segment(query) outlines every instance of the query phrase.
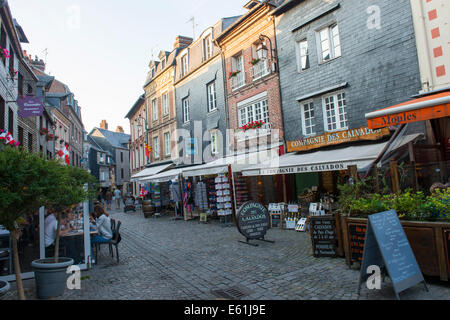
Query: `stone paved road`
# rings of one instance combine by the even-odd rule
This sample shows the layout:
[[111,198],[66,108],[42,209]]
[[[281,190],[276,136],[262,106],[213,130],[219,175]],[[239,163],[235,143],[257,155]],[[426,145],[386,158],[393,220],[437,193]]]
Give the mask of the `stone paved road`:
[[[201,224],[196,221],[175,221],[166,216],[156,219],[144,219],[142,212],[126,214],[112,211],[112,217],[122,221],[121,233],[122,241],[119,246],[121,260],[119,264],[107,254],[109,250],[104,245],[99,258],[99,263],[93,269],[82,272],[82,290],[67,290],[61,299],[123,299],[212,300],[220,298],[211,291],[223,289],[236,288],[243,294],[242,300],[258,299],[271,300],[311,300],[396,299],[388,279],[382,286],[382,290],[371,291],[362,288],[361,297],[356,294],[359,271],[349,269],[343,258],[313,258],[309,234],[292,231],[272,229],[268,231],[266,238],[276,243],[259,242],[258,248],[237,242],[243,239],[235,227],[222,228],[216,220],[206,224]],[[418,285],[400,294],[402,299],[421,299],[425,300],[450,299],[450,284],[433,279],[427,279],[431,291],[426,293],[422,285]],[[27,299],[35,299],[34,280],[30,280],[25,283]],[[15,290],[11,290],[3,299],[16,299]]]

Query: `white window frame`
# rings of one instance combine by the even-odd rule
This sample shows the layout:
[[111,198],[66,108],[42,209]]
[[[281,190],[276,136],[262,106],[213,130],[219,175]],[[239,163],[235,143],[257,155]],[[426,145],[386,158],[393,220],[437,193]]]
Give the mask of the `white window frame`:
[[181,75],[182,77],[188,74],[189,68],[189,58],[188,53],[186,53],[182,56],[181,57]]
[[171,154],[171,137],[170,132],[165,132],[164,135],[164,142],[165,156],[170,156]]
[[170,93],[167,92],[163,93],[162,98],[163,116],[167,116],[169,113],[169,94]]
[[152,106],[152,122],[157,121],[158,119],[158,103],[157,98],[153,98],[151,102]]
[[[207,98],[208,112],[211,112],[217,110],[217,103],[216,86],[216,82],[214,81],[207,84]],[[213,89],[211,93],[211,88]]]
[[153,140],[153,151],[154,157],[155,159],[159,159],[160,157],[159,141],[159,137],[154,137]]
[[[313,100],[308,100],[301,103],[302,123],[302,131],[304,136],[312,136],[316,134],[315,108]],[[306,113],[305,107],[307,106],[312,109],[313,113],[313,117],[310,117],[311,121],[311,125],[309,127],[306,123],[307,120],[305,112]],[[307,133],[307,127],[311,128],[311,132]],[[311,109],[307,110],[310,111]]]
[[[318,53],[319,63],[325,63],[341,56],[342,54],[342,50],[340,38],[340,34],[339,27],[337,23],[333,23],[321,28],[316,31],[317,43],[318,43],[317,47]],[[323,54],[323,49],[322,44],[327,41],[330,58],[325,60],[324,61]],[[327,39],[323,41],[321,35],[322,31],[326,31]],[[335,27],[337,31],[337,42],[335,37],[333,37],[332,31]]]
[[[203,61],[205,61],[211,58],[213,53],[213,47],[212,34],[210,33],[202,38],[202,55]],[[206,44],[208,44],[208,47],[206,47]]]
[[[335,92],[331,94],[325,95],[322,98],[323,111],[324,129],[327,132],[331,132],[344,130],[348,129],[348,120],[346,106],[347,102],[346,101],[345,91],[338,91],[340,92]],[[333,125],[333,123],[329,123],[328,120],[330,118],[327,113],[327,99],[333,98],[333,107],[330,111],[334,113],[336,127],[330,129],[328,125]],[[339,96],[343,97],[344,102],[343,107],[339,106]]]
[[183,116],[183,123],[188,123],[190,120],[190,105],[189,98],[185,98],[182,100]]
[[236,90],[246,85],[245,74],[244,55],[241,53],[232,57],[232,72],[237,72],[235,71],[240,70],[240,73],[235,76],[236,77],[231,78],[232,84],[232,90]]
[[[242,106],[243,107],[238,107],[238,124],[239,128],[253,121],[263,120],[266,124],[270,123],[269,111],[268,104],[268,99],[264,98]],[[244,113],[241,111],[245,111],[245,119],[241,118]],[[259,106],[260,110],[257,110]],[[256,115],[259,114],[259,117]]]
[[[309,48],[309,44],[308,40],[305,38],[296,43],[297,61],[298,68],[298,72],[303,72],[309,69],[310,69],[311,65]],[[306,53],[302,51],[302,44],[306,42]],[[306,58],[306,65],[304,69],[303,67],[303,59]]]

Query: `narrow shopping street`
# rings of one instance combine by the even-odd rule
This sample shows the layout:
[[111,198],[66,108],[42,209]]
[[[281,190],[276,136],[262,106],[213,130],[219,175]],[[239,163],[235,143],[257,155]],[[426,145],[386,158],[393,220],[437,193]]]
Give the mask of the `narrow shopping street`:
[[[349,269],[343,258],[313,258],[311,250],[311,240],[308,234],[289,230],[272,229],[268,231],[266,238],[276,243],[258,242],[259,246],[255,247],[238,242],[242,237],[235,227],[222,228],[217,220],[201,225],[198,220],[186,221],[173,221],[169,215],[154,219],[144,219],[142,212],[124,214],[113,210],[111,215],[114,219],[122,221],[121,231],[122,241],[119,246],[120,260],[119,264],[109,256],[107,246],[103,246],[98,264],[91,270],[82,272],[81,290],[66,290],[64,296],[57,298],[67,300],[127,300],[132,299],[171,300],[209,300],[224,299],[215,291],[234,289],[228,293],[235,294],[234,299],[249,300],[314,300],[395,299],[394,292],[388,278],[382,289],[370,291],[363,288],[360,298],[356,293],[359,271]],[[425,300],[450,299],[450,284],[427,278],[430,290],[428,294],[420,284],[400,294],[402,299],[416,299]],[[33,279],[25,282],[27,299],[36,299]],[[16,291],[12,289],[4,299],[16,299]]]

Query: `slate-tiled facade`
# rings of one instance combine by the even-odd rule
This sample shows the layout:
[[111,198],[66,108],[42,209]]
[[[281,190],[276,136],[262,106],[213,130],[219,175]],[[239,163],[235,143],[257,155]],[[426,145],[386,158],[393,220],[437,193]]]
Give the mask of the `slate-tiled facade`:
[[[325,96],[344,92],[349,129],[368,125],[364,115],[368,112],[390,106],[407,100],[421,90],[417,53],[410,4],[408,0],[391,1],[387,0],[369,1],[331,1],[308,0],[290,2],[295,4],[285,11],[281,6],[275,13],[282,99],[286,140],[295,140],[305,137],[301,108],[302,103],[310,102],[314,103],[315,136],[325,133],[324,117]],[[319,32],[323,27],[338,25],[341,56],[326,62],[319,62]],[[299,72],[299,42],[306,39],[308,44],[309,68]],[[380,28],[368,28],[374,24],[368,8],[374,5],[380,10]]]

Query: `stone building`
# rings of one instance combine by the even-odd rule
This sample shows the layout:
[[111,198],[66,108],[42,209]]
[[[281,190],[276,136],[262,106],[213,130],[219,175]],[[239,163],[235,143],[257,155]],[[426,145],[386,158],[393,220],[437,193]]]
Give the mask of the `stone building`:
[[[212,26],[203,31],[201,35],[192,43],[181,51],[176,59],[177,71],[175,75],[176,109],[178,128],[187,130],[188,135],[183,146],[184,152],[183,161],[189,163],[196,163],[209,162],[215,159],[223,157],[226,151],[226,134],[228,113],[226,108],[224,83],[225,75],[222,62],[220,49],[213,40],[240,17],[222,18]],[[194,142],[190,145],[194,150],[188,149],[190,140]]]
[[159,61],[151,61],[149,65],[150,69],[144,86],[145,94],[145,100],[147,112],[146,118],[148,123],[147,140],[152,149],[150,160],[151,165],[167,163],[172,163],[174,159],[178,158],[177,138],[175,136],[177,133],[177,118],[175,100],[174,76],[180,70],[176,65],[176,58],[184,48],[191,44],[192,39],[186,37],[178,36],[176,39],[172,52],[161,51],[158,56]]

